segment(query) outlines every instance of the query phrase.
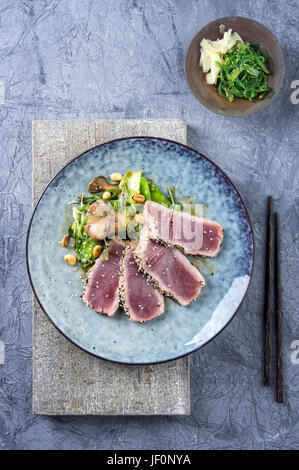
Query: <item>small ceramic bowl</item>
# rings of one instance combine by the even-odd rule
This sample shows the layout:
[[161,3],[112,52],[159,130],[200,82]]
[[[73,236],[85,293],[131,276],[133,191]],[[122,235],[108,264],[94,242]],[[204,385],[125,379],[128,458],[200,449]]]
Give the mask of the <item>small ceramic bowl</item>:
[[[185,72],[188,83],[193,93],[202,104],[209,109],[219,114],[230,116],[243,116],[251,114],[267,106],[277,94],[282,85],[284,76],[284,61],[282,48],[274,35],[263,25],[249,18],[237,17],[226,17],[215,20],[206,26],[195,36],[190,45],[187,52],[185,62]],[[263,99],[251,102],[245,99],[235,99],[232,103],[219,94],[215,86],[206,84],[206,75],[199,65],[200,57],[200,43],[203,38],[214,40],[223,37],[219,29],[221,25],[225,25],[225,31],[231,28],[233,32],[237,32],[243,39],[255,44],[258,44],[264,48],[270,58],[268,65],[271,73],[268,80],[268,84],[272,91],[267,94]]]

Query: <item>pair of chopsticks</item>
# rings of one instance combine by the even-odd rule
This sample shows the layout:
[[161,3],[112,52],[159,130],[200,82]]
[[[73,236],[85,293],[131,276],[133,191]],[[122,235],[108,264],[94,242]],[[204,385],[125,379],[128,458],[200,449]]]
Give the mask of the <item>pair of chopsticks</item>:
[[[283,404],[283,382],[282,341],[282,323],[281,300],[281,281],[280,258],[280,222],[279,213],[275,211],[274,218],[274,232],[275,236],[274,245],[274,303],[275,321],[276,343],[276,401]],[[272,196],[269,196],[268,205],[268,225],[267,242],[266,265],[266,287],[265,294],[264,317],[264,331],[265,335],[264,340],[264,386],[269,386],[270,368],[271,323],[272,299],[272,262],[273,240],[273,203]]]

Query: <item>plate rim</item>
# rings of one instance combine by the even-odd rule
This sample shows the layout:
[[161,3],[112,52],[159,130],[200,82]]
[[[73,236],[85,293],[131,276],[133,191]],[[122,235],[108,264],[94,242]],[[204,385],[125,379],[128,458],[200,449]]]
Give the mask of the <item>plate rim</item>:
[[[113,139],[90,148],[73,158],[56,173],[45,187],[33,209],[27,229],[26,240],[26,267],[30,283],[34,296],[42,310],[50,321],[61,334],[68,340],[77,347],[89,354],[100,359],[113,363],[134,366],[150,365],[166,363],[188,356],[207,345],[219,335],[230,323],[234,319],[242,305],[247,294],[252,280],[255,264],[255,237],[253,227],[247,207],[238,189],[225,172],[213,161],[200,152],[187,145],[170,139],[151,136],[138,136],[122,137],[124,138]],[[31,275],[29,264],[29,241],[32,224],[35,214],[42,199],[48,188],[60,173],[73,162],[93,150],[115,142],[130,140],[140,139],[144,140],[151,139],[162,141],[178,145],[196,154],[196,158],[202,157],[218,170],[233,188],[235,190],[243,205],[245,210],[245,214],[250,226],[252,238],[252,265],[248,284],[243,296],[238,306],[229,320],[212,338],[188,352],[171,358],[156,361],[142,362],[130,362],[112,359],[102,356],[83,347],[78,344],[57,326],[51,318],[43,306],[36,292]]]

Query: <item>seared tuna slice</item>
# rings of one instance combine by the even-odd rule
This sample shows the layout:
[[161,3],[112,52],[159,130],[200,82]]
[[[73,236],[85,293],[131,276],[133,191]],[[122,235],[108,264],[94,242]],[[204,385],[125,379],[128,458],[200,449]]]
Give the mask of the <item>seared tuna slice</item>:
[[166,244],[180,248],[184,253],[192,255],[198,255],[210,257],[215,257],[219,251],[222,243],[223,235],[223,229],[219,224],[206,218],[194,216],[186,212],[175,211],[152,201],[146,201],[144,208],[143,214],[148,226],[150,239],[161,241]]
[[171,297],[183,306],[187,305],[193,300],[199,296],[201,289],[205,284],[205,279],[200,273],[178,249],[173,248],[154,242],[144,235],[144,231],[142,231],[142,236],[135,251],[136,262],[143,271],[147,273],[150,278],[159,288],[164,294]]
[[105,314],[110,317],[114,315],[119,306],[119,287],[120,261],[126,246],[118,240],[114,239],[109,242],[108,247],[109,256],[107,261],[105,261],[103,254],[97,259],[88,277],[88,282],[82,298],[86,304],[97,312]]
[[122,305],[125,311],[131,320],[141,322],[148,321],[160,315],[164,312],[164,299],[160,292],[151,284],[144,273],[140,272],[134,258],[134,249],[128,247],[121,262],[120,292]]

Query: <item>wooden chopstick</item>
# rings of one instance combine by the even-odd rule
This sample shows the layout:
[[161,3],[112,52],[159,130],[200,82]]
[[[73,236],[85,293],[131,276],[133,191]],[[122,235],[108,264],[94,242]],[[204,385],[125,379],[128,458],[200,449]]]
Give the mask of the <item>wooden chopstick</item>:
[[283,360],[282,353],[283,355],[282,336],[282,323],[281,300],[281,280],[280,257],[280,221],[279,214],[277,211],[275,214],[275,269],[275,308],[276,330],[276,401],[279,403],[283,403]]
[[272,196],[269,196],[268,201],[268,212],[267,235],[267,240],[266,263],[266,287],[265,291],[264,314],[264,386],[269,386],[270,364],[270,316],[271,312],[272,290],[272,227],[273,209],[273,205]]

